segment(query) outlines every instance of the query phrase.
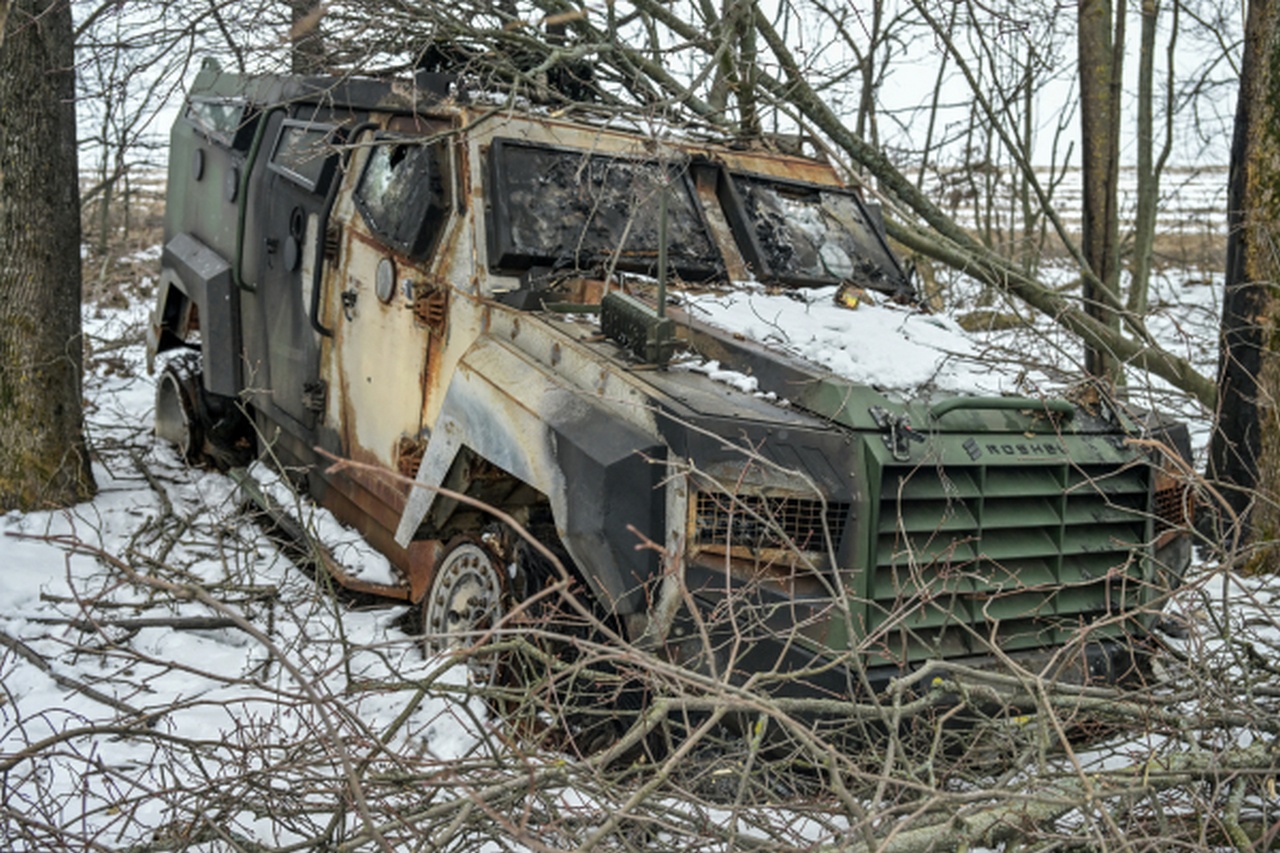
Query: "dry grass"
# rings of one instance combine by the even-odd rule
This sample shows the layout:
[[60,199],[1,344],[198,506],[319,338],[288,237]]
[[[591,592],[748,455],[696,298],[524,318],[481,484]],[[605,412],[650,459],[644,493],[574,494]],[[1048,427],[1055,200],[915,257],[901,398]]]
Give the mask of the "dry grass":
[[[1179,268],[1188,269],[1221,269],[1225,263],[1226,233],[1206,229],[1158,231],[1153,242],[1153,266],[1157,269]],[[1040,244],[1041,258],[1046,261],[1068,261],[1072,256],[1063,242],[1054,235],[1047,235],[1042,239],[1036,234],[1028,241],[1021,232],[1000,232],[987,236],[976,230],[969,230],[972,236],[1002,254],[1016,259]],[[1122,244],[1122,256],[1125,264],[1129,263],[1132,249],[1131,240]],[[1079,246],[1081,239],[1080,233],[1070,233],[1069,238]]]
[[106,240],[102,238],[103,213],[101,196],[97,196],[84,206],[82,219],[84,254],[83,275],[83,300],[90,305],[122,308],[140,301],[149,301],[154,295],[154,282],[160,265],[153,249],[163,242],[164,178],[160,175],[147,175],[128,184],[127,193],[114,197],[107,216],[108,232]]

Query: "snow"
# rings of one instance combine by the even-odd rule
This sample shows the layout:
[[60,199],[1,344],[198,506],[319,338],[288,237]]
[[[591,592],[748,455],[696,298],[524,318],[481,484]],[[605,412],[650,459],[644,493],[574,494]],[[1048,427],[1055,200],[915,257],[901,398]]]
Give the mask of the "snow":
[[[927,397],[937,392],[994,395],[1036,392],[1060,385],[1050,371],[1037,366],[1036,358],[992,356],[991,348],[1000,339],[994,335],[977,337],[965,331],[952,317],[890,302],[886,298],[870,292],[859,297],[855,309],[836,303],[837,287],[779,291],[748,282],[729,291],[686,295],[685,304],[691,314],[727,331],[813,363],[851,381],[893,392],[904,398]],[[713,362],[700,369],[716,378],[719,365]],[[1042,341],[1033,350],[1041,354],[1049,345]],[[1053,331],[1036,327],[1035,332]]]
[[344,525],[328,510],[299,497],[277,472],[260,462],[255,462],[248,470],[250,475],[276,504],[285,508],[295,520],[299,521],[312,537],[325,545],[336,560],[354,576],[364,581],[392,586],[400,583],[400,577],[386,557],[368,544],[358,532]]
[[[677,294],[690,314],[734,334],[806,360],[847,379],[875,387],[903,399],[928,398],[936,394],[1060,396],[1084,375],[1080,344],[1049,318],[1038,315],[956,273],[943,286],[951,305],[990,304],[988,309],[1021,318],[1016,328],[975,333],[966,332],[950,314],[895,304],[871,291],[859,297],[855,309],[836,303],[836,288],[782,290],[744,281],[730,290]],[[1222,273],[1162,266],[1153,271],[1147,329],[1161,345],[1187,360],[1204,375],[1215,376]],[[1200,469],[1211,429],[1211,412],[1158,378],[1132,369],[1128,375],[1128,394],[1133,405],[1170,414],[1189,424]],[[676,364],[677,369],[697,370],[747,393],[759,391],[755,378],[724,369],[718,362],[694,358]],[[1051,286],[1066,284],[1075,276],[1068,266],[1048,266],[1040,275]]]
[[[692,315],[736,334],[808,360],[852,381],[899,391],[910,397],[933,390],[996,394],[1016,391],[1020,370],[1019,365],[995,365],[981,360],[978,346],[952,319],[889,303],[876,304],[871,296],[860,299],[856,310],[836,305],[836,287],[776,292],[758,285],[742,284],[731,291],[687,295],[686,306]],[[718,367],[703,370],[714,376]]]
[[735,370],[722,368],[718,360],[702,360],[694,354],[688,354],[670,364],[672,370],[699,373],[707,376],[714,381],[723,383],[744,393],[775,400],[777,396],[771,393],[766,394],[758,391],[759,383],[756,378]]
[[[146,308],[89,311],[85,317],[90,366],[115,365],[90,374],[85,390],[99,496],[67,511],[6,513],[0,520],[0,640],[8,640],[0,651],[0,762],[10,766],[4,780],[4,803],[41,822],[122,847],[191,826],[176,790],[208,804],[242,794],[247,807],[222,813],[217,820],[230,835],[282,844],[292,832],[249,807],[256,795],[236,788],[247,769],[279,766],[279,751],[292,744],[300,768],[308,761],[332,766],[370,735],[384,734],[391,748],[433,762],[455,761],[472,753],[487,735],[484,703],[456,689],[466,683],[466,667],[424,656],[417,641],[398,626],[404,608],[355,610],[328,594],[287,559],[246,512],[230,478],[189,469],[150,433],[151,381],[145,376],[142,340]],[[317,513],[312,520],[321,534],[362,554],[367,547]],[[48,849],[41,842],[6,834],[15,822],[0,821],[0,847],[11,850]],[[272,785],[299,786],[301,796],[318,796],[306,775],[276,774]],[[47,674],[15,651],[17,641],[52,665]],[[57,751],[23,753],[47,738],[63,738]],[[215,627],[185,627],[183,619],[222,617]],[[133,340],[100,359],[107,341]],[[71,689],[55,675],[97,691]],[[144,618],[162,621],[132,628],[129,621]],[[392,736],[390,726],[408,713]]]

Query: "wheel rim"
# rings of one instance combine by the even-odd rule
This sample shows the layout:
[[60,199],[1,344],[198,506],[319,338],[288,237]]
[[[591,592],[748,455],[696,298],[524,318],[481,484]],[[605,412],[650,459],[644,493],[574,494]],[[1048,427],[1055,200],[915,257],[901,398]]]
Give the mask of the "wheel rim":
[[192,461],[195,442],[193,425],[195,414],[188,398],[181,386],[178,377],[170,370],[166,369],[161,375],[157,385],[155,419],[155,432],[157,437],[174,445],[181,456],[188,461]]
[[[423,604],[425,640],[429,651],[438,652],[469,647],[486,631],[496,625],[502,615],[502,582],[496,562],[486,549],[472,542],[464,542],[449,550],[440,561]],[[495,667],[492,656],[473,655],[468,663],[474,680],[486,683],[492,679]]]

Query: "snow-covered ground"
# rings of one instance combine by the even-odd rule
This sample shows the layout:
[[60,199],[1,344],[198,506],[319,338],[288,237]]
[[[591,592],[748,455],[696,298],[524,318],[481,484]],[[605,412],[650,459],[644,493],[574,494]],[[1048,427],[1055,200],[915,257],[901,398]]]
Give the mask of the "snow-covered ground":
[[[291,798],[329,815],[337,808],[337,780],[357,761],[380,760],[363,745],[382,742],[402,770],[461,760],[478,749],[488,728],[483,702],[450,690],[465,681],[465,671],[426,657],[415,640],[396,626],[403,608],[356,609],[317,588],[317,581],[292,564],[245,511],[229,477],[189,469],[151,433],[152,384],[144,371],[142,331],[148,305],[124,310],[87,311],[86,326],[91,345],[87,416],[99,493],[93,501],[59,512],[10,513],[0,518],[0,761],[5,817],[0,819],[0,849],[49,850],[74,838],[79,849],[221,836],[230,850],[246,838],[271,846],[305,842],[320,832],[300,818],[278,821],[263,806],[272,785],[286,787]],[[299,768],[299,777],[256,775],[282,764]]]

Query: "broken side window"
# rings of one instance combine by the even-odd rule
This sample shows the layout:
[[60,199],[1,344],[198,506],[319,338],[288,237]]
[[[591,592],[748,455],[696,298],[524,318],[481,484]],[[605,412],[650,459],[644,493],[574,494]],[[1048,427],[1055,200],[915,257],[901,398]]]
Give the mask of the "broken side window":
[[538,266],[598,272],[609,268],[652,275],[656,273],[662,191],[667,193],[668,267],[686,279],[710,279],[723,268],[698,206],[684,163],[671,163],[551,147],[507,140],[495,140],[490,149],[490,262],[495,269],[522,271]]
[[355,193],[355,202],[369,228],[380,239],[393,248],[415,259],[426,257],[442,230],[448,214],[447,150],[442,142],[427,143],[419,139],[378,136],[377,145],[370,154]]
[[895,295],[911,293],[910,284],[868,211],[853,192],[780,181],[756,176],[736,174],[731,177],[732,193],[721,196],[746,259],[759,278],[797,285],[823,285],[847,282]]
[[330,142],[335,129],[332,125],[313,124],[308,122],[286,119],[281,126],[280,132],[269,161],[272,170],[284,175],[307,190],[319,194],[325,193],[337,162],[338,152]]

